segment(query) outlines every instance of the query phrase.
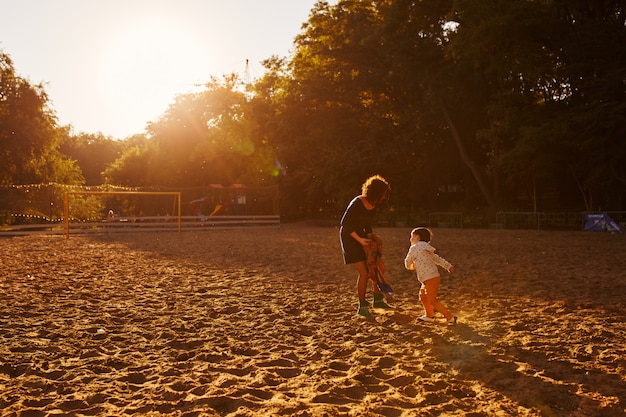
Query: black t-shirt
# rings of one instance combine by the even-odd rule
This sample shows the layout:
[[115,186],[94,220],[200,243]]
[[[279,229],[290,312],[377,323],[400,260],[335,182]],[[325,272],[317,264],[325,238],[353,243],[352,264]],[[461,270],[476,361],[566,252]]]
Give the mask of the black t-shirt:
[[348,236],[355,230],[359,236],[366,238],[368,233],[372,233],[372,224],[375,212],[375,209],[367,210],[364,205],[360,197],[355,197],[348,206],[341,219],[341,232],[342,236]]

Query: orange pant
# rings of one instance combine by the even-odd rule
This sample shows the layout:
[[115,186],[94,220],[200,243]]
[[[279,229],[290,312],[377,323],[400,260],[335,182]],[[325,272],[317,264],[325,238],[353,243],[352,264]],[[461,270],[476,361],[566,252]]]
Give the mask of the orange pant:
[[423,283],[420,289],[420,299],[424,307],[427,317],[434,317],[435,313],[435,310],[443,314],[446,319],[450,320],[453,316],[442,303],[438,301],[437,296],[441,281],[441,277],[437,277],[428,280]]

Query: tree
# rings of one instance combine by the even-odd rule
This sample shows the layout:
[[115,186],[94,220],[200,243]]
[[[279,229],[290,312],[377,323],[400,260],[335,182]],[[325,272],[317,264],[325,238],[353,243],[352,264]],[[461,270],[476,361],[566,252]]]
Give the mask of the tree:
[[341,2],[335,7],[319,1],[312,12],[304,30],[296,39],[294,57],[286,64],[275,60],[269,62],[269,74],[262,80],[259,92],[267,94],[264,98],[278,120],[274,125],[276,129],[270,136],[270,141],[279,158],[287,168],[287,175],[281,179],[283,188],[307,214],[316,213],[327,208],[336,211],[346,198],[358,188],[357,182],[374,173],[383,173],[390,164],[388,143],[389,129],[393,129],[393,117],[387,110],[390,100],[385,94],[380,75],[381,63],[372,58],[372,49],[376,46],[380,15],[374,6],[365,2]]
[[[452,34],[448,53],[455,61],[455,65],[471,68],[472,80],[477,73],[485,74],[482,88],[489,100],[483,108],[488,118],[486,124],[476,130],[476,143],[481,143],[487,157],[485,162],[494,181],[494,191],[499,195],[504,188],[515,192],[526,187],[534,210],[540,209],[541,195],[547,193],[561,195],[557,202],[562,207],[570,203],[569,192],[573,177],[583,193],[586,208],[590,209],[591,195],[601,178],[610,182],[617,170],[609,167],[624,166],[623,152],[619,152],[618,138],[623,135],[624,97],[624,12],[622,2],[612,1],[598,3],[554,1],[542,2],[473,1],[457,0],[455,4],[454,17],[459,26]],[[611,148],[609,152],[591,151],[598,146]],[[616,192],[623,192],[623,182]],[[509,204],[513,202],[509,193]]]
[[48,98],[42,85],[33,86],[27,81],[15,75],[12,59],[6,54],[0,51],[0,184],[22,184],[56,182],[66,184],[80,184],[83,180],[80,171],[74,162],[64,157],[59,151],[60,143],[68,133],[67,129],[57,127],[56,117],[48,105]]
[[85,178],[85,185],[89,186],[102,185],[105,181],[103,174],[108,166],[121,156],[123,150],[129,146],[132,141],[118,141],[105,136],[100,133],[95,134],[83,133],[79,133],[81,134],[68,136],[62,143],[60,147],[60,152],[75,161],[80,168]]
[[[401,196],[396,204],[412,208],[416,201],[424,208],[489,207],[492,213],[506,208],[532,210],[580,208],[577,188],[588,210],[599,200],[618,208],[624,191],[625,163],[620,138],[624,136],[625,30],[623,0],[599,2],[552,0],[548,1],[464,0],[417,2],[412,0],[344,1],[333,4],[317,2],[295,43],[294,56],[288,61],[276,58],[266,61],[268,71],[255,90],[267,137],[288,173],[280,182],[301,213],[325,211],[329,201],[338,211],[363,177],[375,172],[388,176]],[[458,185],[464,190],[465,200],[441,200],[439,190]]]
[[562,115],[567,116],[568,136],[563,139],[564,146],[572,155],[567,169],[579,187],[587,211],[609,206],[621,208],[626,190],[626,163],[623,139],[626,135],[626,89],[625,85],[626,75],[626,9],[623,0],[609,0],[600,2],[566,1],[555,1],[555,8],[558,12],[560,33],[557,45],[560,66],[567,82],[568,92],[564,99]]
[[248,112],[249,101],[238,77],[232,74],[220,80],[213,77],[204,91],[178,96],[175,101],[159,119],[148,126],[148,137],[139,145],[130,147],[107,171],[107,180],[126,185],[147,185],[171,187],[202,186],[213,183],[227,184],[242,183],[249,185],[263,185],[271,176],[270,168],[274,166],[269,161],[271,157],[262,138],[258,134]]
[[[395,116],[395,136],[396,164],[399,168],[398,181],[402,187],[402,194],[411,199],[409,203],[412,207],[417,200],[422,207],[437,205],[439,209],[446,209],[452,201],[445,202],[440,198],[434,200],[433,196],[442,196],[440,190],[449,188],[470,190],[469,185],[475,181],[488,204],[493,204],[491,192],[485,184],[482,151],[473,140],[476,130],[484,120],[481,109],[484,105],[484,95],[475,92],[466,69],[457,67],[446,55],[450,31],[451,1],[427,2],[417,2],[409,0],[380,1],[383,25],[378,56],[384,60],[387,71],[381,74],[384,78],[388,96],[392,98],[393,107],[392,112]],[[468,92],[461,98],[456,82]],[[458,105],[462,99],[463,105]]]
[[[286,164],[288,173],[281,181],[282,186],[307,215],[328,209],[337,214],[367,176],[378,172],[390,179],[398,193],[422,204],[435,203],[426,201],[424,189],[435,192],[440,183],[431,184],[425,179],[440,178],[444,184],[462,183],[463,174],[448,137],[447,124],[439,108],[433,112],[432,100],[433,69],[441,65],[443,58],[442,44],[444,17],[449,11],[449,4],[440,2],[435,8],[407,1],[342,1],[333,6],[325,2],[318,2],[295,42],[295,54],[289,63],[276,59],[267,61],[268,73],[259,84],[258,93],[276,122],[268,124],[273,130],[270,139],[281,161]],[[393,197],[392,204],[412,205],[407,200]]]
[[153,177],[156,169],[153,160],[156,153],[154,144],[142,135],[134,135],[126,140],[124,149],[119,157],[107,166],[103,173],[106,184],[116,185],[130,187],[145,187],[154,186]]

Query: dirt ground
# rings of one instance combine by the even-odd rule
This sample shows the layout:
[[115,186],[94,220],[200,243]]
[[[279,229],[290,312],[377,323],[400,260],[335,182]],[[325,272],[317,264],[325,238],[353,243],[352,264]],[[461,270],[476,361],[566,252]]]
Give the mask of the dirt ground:
[[355,271],[342,263],[337,228],[290,224],[276,229],[249,229],[170,233],[118,234],[86,236],[31,236],[0,239],[0,415],[5,416],[101,415],[248,416],[624,416],[626,410],[626,235],[586,232],[434,229],[433,246],[457,268],[453,275],[442,271],[441,300],[460,318],[456,327],[415,322],[422,313],[415,274],[404,269],[403,260],[409,245],[409,228],[376,228],[383,238],[387,277],[394,287],[393,310],[374,310],[375,321],[356,316]]

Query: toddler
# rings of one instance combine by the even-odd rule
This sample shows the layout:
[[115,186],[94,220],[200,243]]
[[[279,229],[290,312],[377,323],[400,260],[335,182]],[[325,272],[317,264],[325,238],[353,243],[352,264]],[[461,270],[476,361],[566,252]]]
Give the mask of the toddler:
[[430,229],[423,227],[412,229],[410,240],[411,244],[404,262],[407,270],[415,270],[421,285],[419,296],[425,310],[425,314],[417,319],[424,322],[431,322],[435,320],[435,310],[443,314],[447,321],[448,325],[454,325],[457,321],[457,317],[452,314],[448,310],[437,298],[441,281],[438,266],[445,268],[449,273],[454,273],[454,266],[449,262],[435,253],[435,248],[430,245],[433,235]]

